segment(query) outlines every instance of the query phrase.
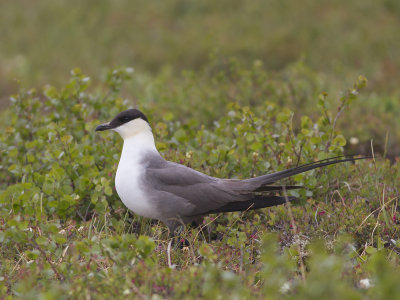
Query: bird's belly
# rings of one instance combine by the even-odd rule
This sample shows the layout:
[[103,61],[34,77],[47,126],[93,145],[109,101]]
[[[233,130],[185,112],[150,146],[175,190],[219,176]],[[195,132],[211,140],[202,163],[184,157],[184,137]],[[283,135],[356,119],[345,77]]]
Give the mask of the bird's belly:
[[132,169],[124,170],[124,168],[118,167],[115,182],[117,192],[120,198],[126,207],[136,214],[149,218],[158,219],[158,215],[156,209],[152,204],[148,196],[141,185],[140,180],[140,172],[132,172]]

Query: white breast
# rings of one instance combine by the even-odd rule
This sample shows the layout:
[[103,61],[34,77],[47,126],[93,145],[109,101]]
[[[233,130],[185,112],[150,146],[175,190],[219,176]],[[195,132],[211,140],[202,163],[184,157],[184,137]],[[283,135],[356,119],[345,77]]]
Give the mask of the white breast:
[[126,160],[121,158],[116,175],[115,181],[116,189],[118,194],[125,206],[136,214],[147,217],[152,218],[158,218],[155,210],[143,188],[142,184],[141,179],[144,174],[143,166],[135,162]]
[[154,219],[158,219],[158,213],[151,201],[146,189],[143,186],[144,182],[143,178],[145,171],[146,163],[143,159],[145,155],[152,151],[158,152],[155,147],[154,140],[151,130],[147,123],[141,120],[134,120],[115,129],[124,139],[124,144],[116,175],[115,182],[117,192],[125,206],[136,214]]

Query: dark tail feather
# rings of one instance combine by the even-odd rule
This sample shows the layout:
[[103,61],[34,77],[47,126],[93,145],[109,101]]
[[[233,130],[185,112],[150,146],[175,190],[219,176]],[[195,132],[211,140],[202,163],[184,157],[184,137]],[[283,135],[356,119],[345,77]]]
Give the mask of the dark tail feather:
[[263,186],[266,185],[271,184],[281,179],[289,177],[301,173],[318,168],[339,163],[353,161],[370,158],[370,157],[363,156],[363,157],[346,156],[341,159],[336,159],[339,157],[331,158],[311,163],[297,167],[277,172],[270,174],[265,175],[250,179],[247,181],[260,181]]
[[212,213],[229,212],[242,211],[251,210],[268,207],[280,205],[285,203],[288,201],[292,201],[298,198],[290,196],[286,197],[282,196],[264,195],[255,195],[252,200],[244,201],[230,202],[225,205],[214,210],[209,211],[204,214]]
[[[359,157],[351,156],[340,156],[338,157],[330,158],[307,164],[297,167],[249,179],[242,181],[251,184],[258,184],[258,188],[248,192],[250,194],[262,192],[286,190],[301,188],[304,188],[301,186],[273,186],[269,185],[279,180],[301,173],[318,168],[344,162],[353,162],[357,160],[372,158],[368,156]],[[292,201],[298,198],[290,196],[288,197],[271,195],[255,194],[251,200],[231,202],[226,204],[225,205],[214,210],[211,210],[203,214],[226,212],[242,211],[251,210],[267,207],[275,206],[283,204],[288,201]]]
[[278,191],[288,190],[299,189],[304,188],[304,186],[296,186],[292,185],[286,186],[282,185],[278,186],[269,185],[265,185],[258,188],[251,192],[250,193],[252,194],[256,192],[261,192]]

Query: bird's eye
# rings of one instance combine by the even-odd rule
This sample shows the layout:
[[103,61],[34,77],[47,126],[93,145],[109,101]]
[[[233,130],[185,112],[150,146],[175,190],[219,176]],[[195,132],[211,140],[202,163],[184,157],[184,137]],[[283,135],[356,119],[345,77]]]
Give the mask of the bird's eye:
[[127,116],[124,116],[120,118],[120,121],[125,122],[129,121],[131,119]]

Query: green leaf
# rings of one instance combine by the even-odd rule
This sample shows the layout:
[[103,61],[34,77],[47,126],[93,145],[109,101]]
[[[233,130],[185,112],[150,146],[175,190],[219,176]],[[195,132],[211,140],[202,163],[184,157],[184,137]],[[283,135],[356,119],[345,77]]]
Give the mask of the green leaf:
[[144,236],[140,235],[135,244],[136,247],[138,251],[142,258],[147,258],[150,254],[155,248],[155,244],[153,240],[147,236]]
[[346,144],[346,139],[342,136],[344,135],[338,135],[333,139],[332,144],[335,145],[342,147],[344,147]]
[[38,245],[42,246],[47,244],[48,242],[47,238],[43,236],[40,236],[35,239],[35,240]]
[[56,243],[61,244],[63,244],[67,242],[67,239],[65,238],[66,237],[60,234],[54,234],[52,237]]
[[185,142],[186,140],[186,134],[185,130],[181,129],[178,129],[174,134],[174,136],[178,142]]
[[31,250],[29,250],[25,252],[26,255],[29,260],[33,260],[37,259],[40,253],[39,250],[35,249]]
[[375,254],[377,251],[377,249],[376,248],[371,246],[367,246],[365,250],[367,253],[371,255],[371,254]]
[[104,189],[104,191],[107,196],[111,196],[113,192],[110,186],[106,186]]
[[68,144],[72,142],[73,138],[71,135],[65,135],[61,137],[61,141],[65,144]]

